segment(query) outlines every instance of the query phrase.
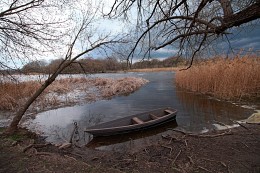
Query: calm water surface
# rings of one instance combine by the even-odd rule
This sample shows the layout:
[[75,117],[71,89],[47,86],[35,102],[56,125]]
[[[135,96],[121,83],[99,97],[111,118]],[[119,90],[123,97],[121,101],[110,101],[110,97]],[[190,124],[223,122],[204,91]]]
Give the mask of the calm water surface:
[[[178,127],[189,131],[198,132],[202,130],[215,128],[212,124],[219,122],[227,124],[231,124],[230,119],[235,120],[239,120],[244,119],[251,115],[254,111],[251,109],[244,108],[228,102],[219,101],[206,96],[198,95],[184,91],[176,87],[174,81],[175,73],[171,72],[156,72],[154,73],[133,73],[111,74],[102,74],[92,75],[95,77],[118,77],[133,76],[145,78],[150,81],[150,82],[134,93],[127,96],[116,97],[110,100],[97,101],[97,102],[70,107],[61,108],[44,112],[37,115],[36,118],[28,123],[27,127],[32,130],[40,132],[47,137],[46,140],[54,143],[58,143],[69,139],[71,133],[74,127],[73,122],[77,122],[79,127],[79,133],[78,140],[83,141],[86,143],[89,141],[88,135],[82,133],[86,127],[102,122],[104,122],[153,109],[169,106],[178,109],[177,119],[177,123],[171,123],[152,131],[139,133],[135,137],[129,136],[124,137],[132,140],[125,145],[125,139],[121,139],[122,137],[117,137],[119,144],[110,138],[98,143],[107,143],[103,141],[110,141],[112,144],[106,144],[114,147],[115,148],[122,148],[122,142],[124,147],[138,143],[138,145],[156,141],[158,137],[170,127]],[[104,149],[108,148],[100,147]]]

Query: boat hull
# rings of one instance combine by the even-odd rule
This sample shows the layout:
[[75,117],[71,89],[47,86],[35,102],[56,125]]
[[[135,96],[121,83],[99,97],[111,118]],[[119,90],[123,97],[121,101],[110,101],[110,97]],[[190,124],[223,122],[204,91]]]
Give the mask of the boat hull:
[[[176,118],[177,110],[170,108],[164,108],[162,109],[158,109],[151,111],[146,112],[139,114],[134,115],[127,117],[100,124],[90,127],[84,131],[93,135],[94,136],[107,136],[116,135],[120,134],[133,132],[145,129],[149,129],[170,121],[176,120]],[[132,120],[135,116],[136,117],[142,121],[143,121],[143,123],[137,124],[131,124]],[[150,119],[148,118],[152,115],[150,114],[157,115],[157,119]],[[165,110],[169,110],[171,112],[169,113],[165,114]]]

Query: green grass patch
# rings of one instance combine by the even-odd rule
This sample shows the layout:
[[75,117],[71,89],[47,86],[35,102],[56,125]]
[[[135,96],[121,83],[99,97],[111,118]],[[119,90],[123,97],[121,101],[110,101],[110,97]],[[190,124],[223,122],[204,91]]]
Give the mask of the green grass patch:
[[16,134],[12,134],[14,135],[10,135],[8,138],[14,141],[18,141],[24,139],[24,135]]
[[2,132],[6,129],[4,127],[0,127],[0,132]]

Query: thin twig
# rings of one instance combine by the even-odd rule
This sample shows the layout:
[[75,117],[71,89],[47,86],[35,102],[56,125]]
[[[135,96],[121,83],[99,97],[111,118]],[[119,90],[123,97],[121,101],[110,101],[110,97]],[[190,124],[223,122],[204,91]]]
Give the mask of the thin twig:
[[245,129],[250,131],[250,129],[249,129],[245,126],[237,121],[233,120],[230,120],[235,123],[236,123]]
[[184,143],[185,141],[185,146],[188,147],[187,140],[185,138]]
[[224,162],[220,161],[221,165],[223,165],[224,167],[228,167],[227,166]]
[[194,162],[191,156],[186,156],[188,157],[190,162],[193,164],[194,164]]
[[247,145],[243,142],[239,142],[242,143],[244,145],[249,149],[250,149],[248,145]]
[[37,150],[36,155],[46,155],[51,156],[53,154],[49,152],[38,152]]
[[172,148],[164,145],[160,145],[165,148],[170,149],[170,155],[172,152]]
[[197,167],[203,170],[209,172],[213,172],[201,166],[199,166]]
[[181,153],[182,151],[181,149],[174,159],[172,163],[172,165],[173,165]]
[[75,161],[77,161],[77,159],[73,157],[66,155],[64,155],[65,157],[71,159]]

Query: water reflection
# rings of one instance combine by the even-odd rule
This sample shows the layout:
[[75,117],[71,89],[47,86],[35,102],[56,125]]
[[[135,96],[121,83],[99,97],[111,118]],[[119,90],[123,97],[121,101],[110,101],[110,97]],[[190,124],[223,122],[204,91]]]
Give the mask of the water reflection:
[[190,124],[184,124],[185,129],[192,131],[197,131],[202,130],[203,127],[209,129],[213,128],[212,124],[219,122],[227,124],[233,123],[232,120],[240,120],[246,118],[253,113],[253,110],[247,109],[231,103],[217,100],[204,95],[196,94],[190,92],[184,91],[180,88],[176,88],[176,95],[181,105],[182,110],[183,114],[182,114],[181,118],[189,119]]

